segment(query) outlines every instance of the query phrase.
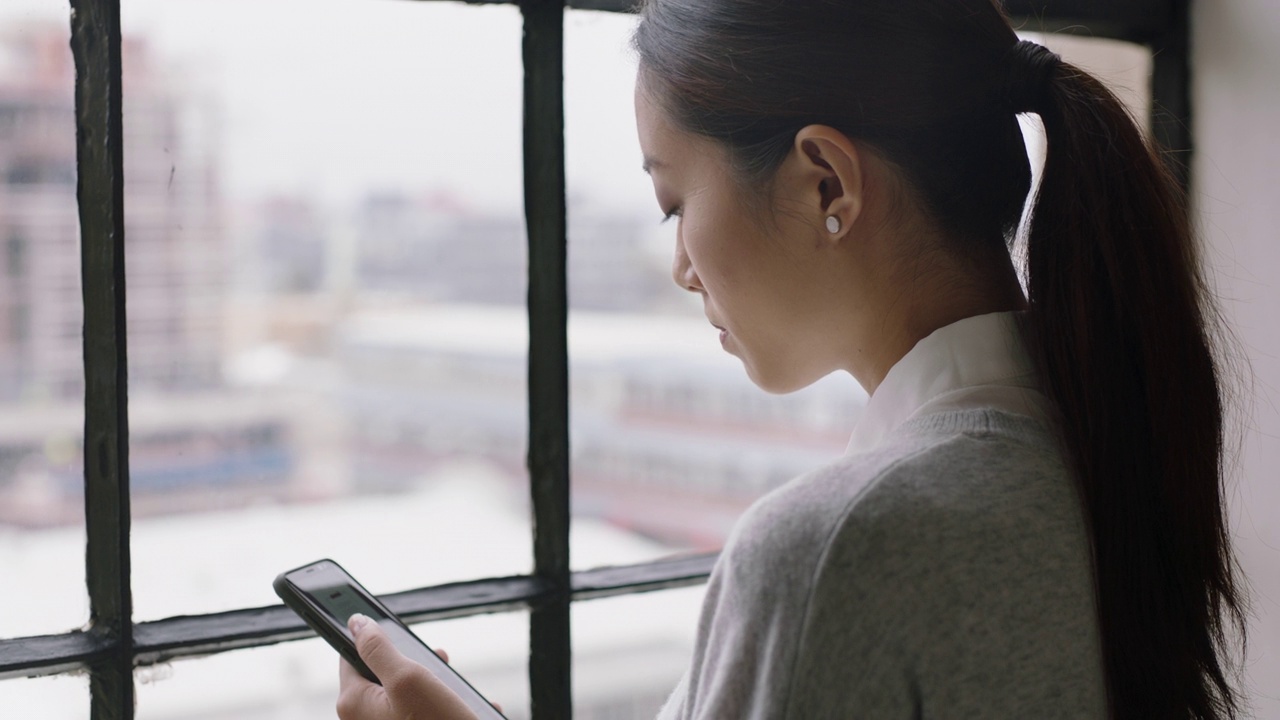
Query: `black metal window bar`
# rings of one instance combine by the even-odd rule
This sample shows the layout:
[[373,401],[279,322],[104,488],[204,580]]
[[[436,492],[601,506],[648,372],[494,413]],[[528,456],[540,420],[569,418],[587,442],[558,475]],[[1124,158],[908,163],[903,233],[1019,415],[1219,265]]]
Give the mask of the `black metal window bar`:
[[[130,518],[126,371],[120,0],[70,0],[74,60],[84,315],[86,578],[91,610],[89,628],[64,634],[0,640],[0,679],[89,671],[93,720],[131,720],[134,716],[134,668],[181,658],[306,638],[311,631],[282,605],[134,624],[130,580]],[[632,0],[517,0],[524,19],[524,183],[529,252],[529,466],[534,519],[534,574],[527,576],[482,579],[386,595],[388,605],[411,622],[527,608],[531,611],[529,674],[533,719],[566,720],[571,717],[570,605],[573,601],[691,585],[707,579],[714,554],[570,573],[569,522],[568,386],[563,78],[563,24],[565,9],[630,12]],[[1026,30],[1085,34],[1147,45],[1154,54],[1151,130],[1186,184],[1191,149],[1188,46],[1189,0],[1011,0],[1005,4]]]

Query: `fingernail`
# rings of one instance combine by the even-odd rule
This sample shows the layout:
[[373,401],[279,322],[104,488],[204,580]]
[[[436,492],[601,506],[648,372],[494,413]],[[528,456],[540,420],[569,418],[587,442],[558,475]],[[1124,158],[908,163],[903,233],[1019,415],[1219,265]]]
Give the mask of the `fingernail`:
[[360,613],[356,613],[349,618],[348,625],[349,629],[354,633],[358,633],[366,627],[371,620],[370,618]]

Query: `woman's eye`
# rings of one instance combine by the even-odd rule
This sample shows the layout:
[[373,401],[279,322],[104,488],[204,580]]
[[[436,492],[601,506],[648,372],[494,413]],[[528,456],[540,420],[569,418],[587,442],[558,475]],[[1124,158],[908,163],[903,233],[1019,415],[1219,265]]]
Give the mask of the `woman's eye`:
[[677,217],[681,216],[682,212],[682,208],[676,207],[671,210],[665,213],[664,217],[660,222],[660,224],[665,223],[672,219],[673,217]]

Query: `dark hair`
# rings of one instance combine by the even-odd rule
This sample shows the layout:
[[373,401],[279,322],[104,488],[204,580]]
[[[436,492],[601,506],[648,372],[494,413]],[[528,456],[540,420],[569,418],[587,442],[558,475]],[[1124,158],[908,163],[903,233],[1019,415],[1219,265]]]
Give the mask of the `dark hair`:
[[1232,685],[1234,662],[1228,630],[1244,634],[1244,603],[1224,517],[1224,386],[1217,342],[1218,319],[1200,269],[1198,249],[1181,188],[1115,96],[1090,74],[1022,44],[994,0],[646,0],[634,41],[640,57],[642,82],[681,128],[722,142],[747,182],[767,183],[806,124],[827,124],[876,148],[902,171],[926,211],[969,255],[982,256],[1013,240],[1030,187],[1029,166],[1016,112],[1032,110],[1041,115],[1047,134],[1047,160],[1031,212],[1026,263],[1028,306],[1023,331],[1045,393],[1056,404],[1058,429],[1089,523],[1108,700],[1113,718],[1235,718],[1242,702]]

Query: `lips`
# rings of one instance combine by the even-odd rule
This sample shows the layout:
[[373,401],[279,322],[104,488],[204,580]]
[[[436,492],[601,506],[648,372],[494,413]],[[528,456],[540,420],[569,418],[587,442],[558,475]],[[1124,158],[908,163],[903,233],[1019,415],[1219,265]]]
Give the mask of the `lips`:
[[719,331],[719,340],[722,345],[724,345],[728,338],[728,331],[723,327],[711,321],[712,326]]

